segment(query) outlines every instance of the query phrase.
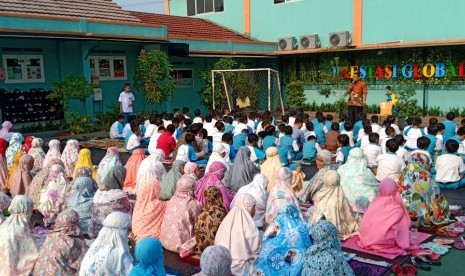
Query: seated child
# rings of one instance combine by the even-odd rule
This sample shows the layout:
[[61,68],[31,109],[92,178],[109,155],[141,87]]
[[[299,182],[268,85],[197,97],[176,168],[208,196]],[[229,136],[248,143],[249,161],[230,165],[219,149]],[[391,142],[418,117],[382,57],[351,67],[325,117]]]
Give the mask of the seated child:
[[427,134],[420,127],[420,126],[422,122],[421,118],[413,118],[413,122],[411,127],[405,130],[404,131],[404,135],[406,138],[406,140],[404,148],[408,151],[413,151],[417,149],[417,139],[422,136],[424,136]]
[[437,126],[438,132],[436,136],[438,145],[439,145],[439,149],[437,150],[441,151],[443,150],[444,144],[443,133],[444,135],[445,128],[444,124],[440,123],[438,123]]
[[213,144],[221,143],[222,137],[225,132],[225,124],[222,122],[218,121],[217,123],[216,121],[215,127],[217,130],[217,132],[212,136],[212,140]]
[[151,138],[152,135],[156,133],[157,133],[158,126],[162,124],[162,123],[161,119],[157,118],[155,115],[151,115],[149,119],[149,124],[146,128],[144,138]]
[[399,149],[396,151],[396,155],[397,155],[400,157],[406,162],[408,161],[409,154],[407,150],[403,147],[405,143],[405,139],[404,139],[403,135],[399,134],[393,137],[395,138],[393,138],[397,143],[399,145]]
[[124,117],[121,113],[120,115],[118,115],[117,119],[111,126],[109,134],[110,138],[115,139],[124,139],[123,135],[122,135],[124,127],[123,123],[124,121]]
[[316,162],[316,157],[318,150],[319,146],[314,135],[312,135],[307,138],[307,142],[305,143],[304,143],[302,152],[304,161],[311,162]]
[[280,142],[278,151],[284,151],[289,153],[292,161],[302,159],[302,152],[300,152],[300,149],[297,144],[297,141],[292,139],[293,128],[292,127],[288,125],[289,126],[285,126],[285,136],[282,137]]
[[380,136],[380,141],[382,141],[387,137],[386,130],[389,126],[390,128],[390,124],[387,120],[383,122],[382,127],[378,132],[378,133]]
[[386,178],[397,179],[398,175],[405,169],[406,165],[403,159],[396,154],[399,148],[399,146],[395,139],[389,139],[386,143],[385,147],[386,153],[379,155],[376,160],[377,169],[376,170],[376,177],[378,181],[382,181]]
[[339,127],[340,131],[344,131],[345,129],[344,124],[349,121],[347,115],[342,112],[339,115]]
[[265,129],[266,136],[264,137],[262,142],[263,146],[263,151],[265,151],[265,153],[267,149],[271,147],[275,147],[277,144],[277,139],[275,135],[275,130],[276,130],[275,126],[271,125],[268,125]]
[[224,158],[227,163],[232,164],[235,158],[236,152],[233,147],[232,145],[233,139],[233,135],[230,133],[224,133],[222,137],[222,144],[226,149],[226,155]]
[[128,140],[128,142],[126,148],[129,152],[130,153],[132,154],[133,151],[138,148],[142,148],[146,154],[148,154],[148,150],[147,148],[143,148],[141,147],[141,143],[142,137],[141,139],[142,133],[139,124],[133,124],[132,122],[131,127],[131,129],[132,133]]
[[248,133],[248,132],[247,128],[243,128],[240,134],[235,135],[233,138],[233,147],[236,152],[240,149],[239,148],[246,145],[246,141]]
[[349,155],[349,153],[352,148],[349,144],[350,143],[349,136],[346,134],[340,134],[337,139],[338,143],[338,147],[336,155],[336,164],[341,165],[345,164]]
[[324,123],[325,122],[325,118],[324,115],[321,115],[317,117],[318,122],[314,127],[315,137],[316,135],[317,140],[320,145],[324,145],[326,141],[325,140],[325,136],[328,131]]
[[326,116],[326,120],[324,124],[325,126],[328,130],[332,128],[331,127],[333,123],[333,116],[331,114],[327,114]]
[[379,121],[379,117],[376,115],[374,115],[371,117],[371,121],[372,131],[376,133],[379,133],[380,129],[381,129],[381,127],[378,123]]
[[437,126],[438,122],[439,123],[437,118],[433,118],[435,117],[429,119],[429,124],[428,126],[423,128],[423,129],[426,134],[431,134],[428,131],[428,127],[431,126]]
[[445,128],[444,134],[443,135],[444,141],[446,141],[450,138],[454,136],[457,130],[457,126],[455,122],[454,123],[455,116],[456,116],[454,112],[448,112],[446,115],[446,121],[445,119],[442,123],[444,124]]
[[362,130],[364,126],[364,122],[366,121],[367,117],[365,113],[361,112],[358,115],[359,121],[355,122],[351,122],[354,124],[353,132],[354,130],[354,138],[353,136],[354,141],[359,141],[358,137],[360,130]]
[[437,158],[435,163],[436,173],[435,179],[437,183],[441,189],[457,189],[465,186],[465,180],[464,176],[465,172],[465,165],[463,159],[459,156],[456,155],[457,151],[459,147],[459,144],[456,140],[450,139],[445,144],[446,153],[444,153]]
[[131,135],[127,133],[131,131],[131,122],[135,120],[136,120],[136,116],[132,115],[129,115],[128,118],[128,123],[125,124],[122,132],[122,137],[126,138],[125,139]]
[[[410,155],[411,156],[412,156],[416,153],[420,153],[428,157],[428,161],[424,163],[430,164],[429,165],[430,167],[432,163],[432,159],[430,154],[427,150],[431,142],[426,136],[422,136],[424,137],[419,137],[417,140],[417,149],[411,152]],[[431,169],[428,166],[427,170]]]
[[379,134],[377,133],[371,133],[368,135],[369,143],[363,150],[364,156],[367,162],[368,169],[369,168],[376,168],[376,161],[378,156],[382,154],[382,151],[380,146],[378,145],[379,141]]
[[192,122],[194,123],[192,124],[196,124],[198,123],[203,124],[203,120],[201,116],[201,111],[198,109],[197,108],[194,112],[194,118]]
[[387,118],[387,120],[390,124],[390,126],[394,128],[396,135],[401,134],[400,128],[395,124],[395,116],[391,115],[390,114]]
[[203,128],[203,129],[200,130],[199,135],[201,139],[202,143],[201,141],[202,148],[201,146],[201,151],[205,152],[205,158],[207,158],[207,160],[211,153],[213,148],[213,144],[212,143],[209,139],[207,130]]
[[385,128],[385,138],[381,141],[381,145],[380,145],[382,149],[383,154],[387,152],[386,149],[386,142],[389,140],[394,138],[395,132],[394,128],[390,126]]
[[323,149],[325,149],[329,151],[333,154],[336,154],[338,147],[339,126],[339,124],[337,123],[332,123],[331,127],[331,131],[330,131],[327,133],[325,138],[326,142],[323,147]]
[[277,145],[279,145],[282,137],[284,137],[285,133],[285,127],[286,125],[282,123],[278,125],[278,132],[276,133],[277,137]]
[[428,134],[424,137],[427,137],[431,142],[427,150],[428,151],[430,155],[432,160],[434,160],[435,153],[439,151],[440,150],[442,145],[438,143],[440,143],[440,142],[437,137],[438,129],[437,123],[436,125],[429,125],[427,128],[427,132]]
[[[371,125],[367,124],[365,124],[364,128],[360,131],[358,136],[359,140],[356,145],[357,146],[359,146],[363,151],[365,147],[370,144],[369,137],[370,134],[373,133]],[[379,138],[379,133],[378,136]]]
[[[465,151],[463,142],[465,139],[465,126],[463,126],[459,128],[454,136],[448,139],[449,140],[456,140],[459,145],[459,149],[458,147],[457,153],[462,156],[465,154]],[[446,141],[447,143],[447,140]]]
[[224,126],[225,128],[224,133],[233,133],[234,129],[234,126],[232,124],[233,120],[232,117],[228,116],[224,116],[223,118]]
[[304,139],[308,141],[308,137],[311,136],[315,136],[316,138],[316,135],[314,131],[314,126],[312,122],[307,122],[306,125],[306,131],[304,133]]
[[341,131],[341,134],[346,134],[349,138],[349,143],[350,147],[354,147],[355,146],[354,141],[354,134],[353,129],[354,127],[352,122],[349,121],[344,123],[344,130]]
[[174,125],[170,124],[171,125],[168,125],[165,131],[160,136],[157,141],[157,149],[160,149],[164,151],[166,160],[167,158],[168,160],[175,149],[176,145],[176,142],[172,135],[175,131],[175,129]]
[[189,162],[193,162],[199,165],[206,165],[208,162],[208,160],[203,158],[205,157],[205,151],[196,152],[194,147],[195,145],[195,138],[191,133],[187,133],[185,137],[185,144],[180,146],[177,153],[176,158],[176,160],[180,160],[186,163]]
[[259,149],[258,148],[258,135],[253,133],[248,135],[248,144],[250,145],[246,146],[250,149],[251,153],[250,158],[252,162],[261,161],[265,159],[265,153]]
[[152,135],[150,138],[148,149],[148,150],[150,154],[154,154],[157,148],[157,142],[159,138],[163,133],[165,130],[164,126],[162,125],[161,124],[158,128],[156,133],[152,134]]

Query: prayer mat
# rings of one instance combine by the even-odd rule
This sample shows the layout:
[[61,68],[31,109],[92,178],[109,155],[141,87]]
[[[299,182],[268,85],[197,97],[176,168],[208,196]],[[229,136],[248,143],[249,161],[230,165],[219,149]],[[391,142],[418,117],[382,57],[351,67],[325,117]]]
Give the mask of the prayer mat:
[[[376,252],[372,250],[366,249],[361,248],[358,244],[359,239],[358,235],[350,238],[343,242],[342,243],[342,247],[345,248],[350,249],[361,252],[382,257],[388,259],[392,260],[401,255],[399,254],[391,254]],[[418,232],[417,236],[418,237],[414,239],[415,242],[419,244],[427,239],[432,236],[426,233]]]
[[355,260],[351,260],[349,263],[355,274],[355,275],[366,276],[379,276],[384,275],[389,271],[389,267],[386,267],[368,263],[362,262]]
[[180,276],[181,274],[182,273],[177,270],[173,268],[167,267],[165,267],[165,271],[167,275],[171,275]]

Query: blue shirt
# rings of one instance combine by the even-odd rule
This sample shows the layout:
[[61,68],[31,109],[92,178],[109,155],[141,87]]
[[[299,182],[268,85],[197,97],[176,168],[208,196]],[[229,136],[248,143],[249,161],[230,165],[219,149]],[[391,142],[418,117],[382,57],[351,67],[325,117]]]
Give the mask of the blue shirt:
[[340,122],[339,125],[339,132],[345,131],[344,123],[346,122]]
[[329,132],[330,129],[331,130],[332,121],[330,121],[326,120],[325,123],[325,125]]
[[342,146],[340,150],[344,157],[343,164],[345,164],[348,158],[350,150],[353,148],[349,146],[344,146],[343,148]]
[[324,129],[324,124],[320,123],[319,122],[316,126],[315,124],[314,130],[317,140],[317,142],[321,145],[323,145],[326,141]]
[[132,130],[129,130],[124,138],[125,138],[124,141],[124,147],[127,148],[127,145],[130,137],[133,133]]
[[269,135],[265,137],[262,142],[263,144],[263,151],[267,152],[266,151],[267,149],[271,147],[275,147],[276,146],[275,141],[276,143],[276,137],[272,135]]
[[302,152],[303,154],[303,159],[312,159],[316,158],[317,151],[316,147],[316,143],[313,141],[308,141],[304,143]]
[[234,126],[230,125],[232,124],[227,123],[223,124],[225,125],[225,129],[224,133],[232,133],[234,129]]
[[118,122],[117,126],[119,134],[123,134],[122,133],[124,129],[124,125],[120,122]]
[[194,147],[191,145],[187,145],[188,147],[188,156],[191,162],[192,161],[196,161],[198,158],[195,151]]
[[427,150],[430,154],[432,157],[434,154],[434,150],[436,146],[437,140],[436,136],[429,134],[425,136],[425,137],[429,138],[431,142],[428,148],[427,149]]
[[240,134],[234,136],[233,139],[233,147],[236,151],[240,149],[239,148],[246,145],[246,141],[247,137],[244,133],[240,133]]
[[354,132],[353,136],[354,134],[353,140],[355,140],[355,142],[358,138],[358,134],[361,129],[363,129],[363,122],[360,120],[358,121],[354,124]]
[[455,135],[456,125],[454,121],[449,120],[445,120],[442,122],[445,126],[445,130],[443,134],[443,141],[447,141],[447,140]]
[[265,159],[265,153],[259,149],[255,147],[253,147],[254,152],[258,160],[262,160]]

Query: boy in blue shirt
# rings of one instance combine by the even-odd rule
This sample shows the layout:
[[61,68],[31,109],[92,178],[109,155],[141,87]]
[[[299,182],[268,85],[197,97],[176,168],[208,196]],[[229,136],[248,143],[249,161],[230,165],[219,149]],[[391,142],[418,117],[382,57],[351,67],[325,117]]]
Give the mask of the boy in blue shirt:
[[246,145],[246,141],[248,133],[248,129],[244,128],[241,133],[238,134],[233,137],[233,147],[236,152],[240,149],[239,148]]
[[465,126],[461,126],[457,131],[457,134],[447,140],[446,139],[446,144],[448,140],[455,140],[459,145],[459,147],[457,153],[463,157],[465,153],[463,142],[465,139]]
[[272,125],[268,125],[265,130],[266,136],[264,137],[262,142],[263,146],[263,150],[265,153],[267,149],[271,147],[275,147],[276,145],[277,139],[275,135],[275,130],[276,130],[275,126]]
[[279,151],[286,152],[290,153],[291,161],[298,160],[302,159],[302,152],[298,151],[300,150],[298,146],[296,141],[292,139],[292,135],[293,131],[292,127],[288,125],[289,126],[285,126],[285,135],[281,138],[279,148],[278,152]]
[[315,135],[311,135],[307,138],[307,142],[304,143],[302,152],[303,154],[303,159],[304,161],[314,163],[316,160],[316,156],[318,151],[317,148],[317,144],[318,146]]
[[120,115],[118,115],[117,119],[112,125],[109,132],[110,138],[115,139],[123,139],[126,137],[122,137],[122,135],[124,127],[123,123],[124,121],[124,117],[121,113]]
[[427,137],[430,141],[431,142],[428,147],[427,150],[429,153],[432,159],[433,161],[434,159],[435,152],[438,150],[437,144],[438,140],[436,136],[438,132],[438,130],[437,125],[429,125],[427,129],[428,134],[424,137]]
[[333,122],[333,116],[331,114],[327,114],[326,117],[325,126],[328,130],[331,129],[331,126]]
[[364,125],[364,123],[367,117],[365,113],[361,112],[358,116],[359,117],[359,121],[355,122],[354,125],[353,132],[354,134],[353,139],[354,141],[358,141],[358,134],[361,129],[363,129]]
[[248,137],[248,144],[250,145],[246,146],[250,149],[251,153],[251,157],[250,157],[252,162],[259,162],[265,159],[265,153],[259,149],[258,148],[258,140],[259,138],[257,134],[249,134]]
[[446,116],[446,121],[445,119],[442,123],[444,124],[445,128],[445,130],[443,136],[443,141],[445,142],[450,138],[454,136],[457,128],[457,126],[454,121],[455,117],[455,113],[453,112],[449,112]]
[[186,133],[185,140],[186,144],[182,145],[179,147],[178,152],[176,156],[176,160],[180,160],[186,162],[193,162],[199,165],[206,165],[208,162],[208,160],[203,158],[206,156],[204,150],[197,153],[196,152],[194,147],[195,143],[195,136],[190,133]]
[[348,135],[344,134],[342,134],[337,137],[338,142],[338,147],[336,155],[336,164],[339,166],[345,164],[348,158],[350,150],[353,148],[349,146],[350,141]]
[[325,136],[328,131],[328,130],[324,124],[325,119],[324,115],[321,114],[321,115],[317,117],[318,121],[319,122],[315,125],[314,126],[314,130],[317,141],[320,145],[321,146],[323,146],[326,141],[326,140]]
[[232,124],[233,123],[233,119],[229,116],[224,116],[223,118],[224,126],[225,130],[224,128],[224,133],[233,133],[234,127]]

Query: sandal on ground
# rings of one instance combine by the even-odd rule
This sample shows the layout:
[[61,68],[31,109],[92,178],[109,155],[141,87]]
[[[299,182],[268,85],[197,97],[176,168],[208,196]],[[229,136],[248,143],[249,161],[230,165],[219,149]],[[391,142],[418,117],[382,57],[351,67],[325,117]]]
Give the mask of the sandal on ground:
[[402,266],[398,264],[395,264],[391,266],[391,271],[395,274],[393,275],[400,276],[407,276],[407,274],[405,272],[404,267],[402,267]]
[[441,257],[441,255],[432,251],[433,250],[427,249],[418,249],[413,251],[412,251],[411,255],[414,257],[427,256],[431,259],[434,260],[439,260]]
[[416,276],[417,270],[413,265],[409,264],[405,264],[403,265],[404,269],[403,270],[406,276]]
[[412,263],[415,267],[425,271],[429,271],[431,270],[431,266],[427,263],[418,257],[411,257],[411,261]]
[[454,231],[439,229],[441,230],[436,231],[436,234],[441,237],[454,237],[454,238],[458,236],[459,233],[458,233]]
[[453,243],[454,248],[461,250],[465,250],[465,239],[463,237],[459,237],[455,239],[454,244]]
[[421,257],[417,257],[419,258],[423,261],[430,265],[436,266],[440,266],[441,265],[441,261],[439,260],[434,260],[432,259],[428,256],[419,256]]

